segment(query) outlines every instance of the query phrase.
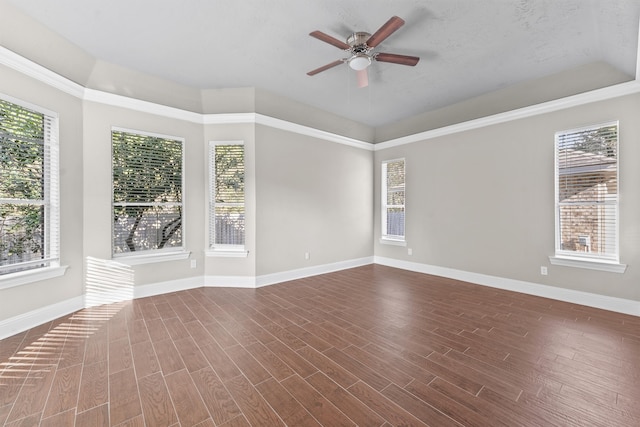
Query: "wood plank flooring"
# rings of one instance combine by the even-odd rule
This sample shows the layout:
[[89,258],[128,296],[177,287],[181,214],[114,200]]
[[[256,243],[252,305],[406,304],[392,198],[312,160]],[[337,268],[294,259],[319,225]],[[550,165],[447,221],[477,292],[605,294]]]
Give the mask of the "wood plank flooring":
[[9,426],[383,426],[640,426],[640,318],[376,265],[372,265],[256,289],[201,288],[86,309],[0,341],[0,425]]

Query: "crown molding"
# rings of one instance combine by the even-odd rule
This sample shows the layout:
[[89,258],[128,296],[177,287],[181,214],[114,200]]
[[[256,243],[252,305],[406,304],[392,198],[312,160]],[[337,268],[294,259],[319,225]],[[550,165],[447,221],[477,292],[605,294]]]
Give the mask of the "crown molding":
[[257,124],[298,134],[308,136],[357,148],[373,151],[373,144],[360,140],[317,129],[309,126],[302,125],[288,121],[257,113],[228,113],[224,114],[203,114],[203,124]]
[[84,87],[66,78],[19,55],[4,47],[0,46],[0,63],[25,75],[82,100],[141,112],[203,125],[250,124],[259,124],[328,141],[368,150],[373,150],[371,143],[283,120],[255,113],[204,114],[185,110],[121,95]]
[[640,92],[640,83],[637,79],[632,81],[623,83],[567,97],[488,116],[463,122],[386,141],[374,145],[374,151],[382,150],[403,145],[467,131],[499,124],[579,106],[591,103],[633,94]]
[[181,120],[202,125],[203,121],[202,114],[160,104],[98,90],[87,88],[84,91],[83,100],[121,108],[124,108],[140,112],[157,115],[168,118]]
[[76,83],[14,52],[0,45],[0,64],[26,75],[54,88],[78,98],[83,98],[85,89],[82,85]]
[[377,151],[412,143],[472,130],[569,108],[640,92],[640,80],[636,80],[563,98],[463,122],[374,144],[284,120],[256,113],[202,114],[160,104],[84,87],[0,45],[0,64],[8,67],[68,94],[84,100],[185,121],[198,124],[258,124],[370,151]]
[[271,117],[255,113],[255,123],[258,124],[295,133],[338,143],[357,148],[373,151],[374,144],[367,142],[351,138],[303,125],[298,124],[284,120]]
[[256,113],[220,113],[216,114],[202,114],[202,123],[206,125],[211,124],[215,125],[226,124],[255,124],[256,120]]

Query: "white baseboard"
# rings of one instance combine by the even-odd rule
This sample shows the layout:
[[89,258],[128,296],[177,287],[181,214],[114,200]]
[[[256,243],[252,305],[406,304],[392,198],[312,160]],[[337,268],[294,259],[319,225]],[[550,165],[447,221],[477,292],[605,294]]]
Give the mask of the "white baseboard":
[[357,259],[344,261],[328,264],[320,265],[287,271],[257,276],[205,276],[204,287],[224,287],[247,288],[256,288],[297,279],[313,276],[365,265],[373,264],[373,257],[366,257]]
[[252,276],[205,276],[204,281],[204,287],[222,287],[245,288],[255,288],[256,278]]
[[371,264],[374,262],[374,257],[366,257],[362,258],[315,266],[299,269],[263,275],[256,277],[256,287],[260,287],[274,284],[303,278],[337,271],[361,266]]
[[133,296],[135,299],[185,290],[203,287],[204,283],[203,277],[189,277],[191,278],[180,279],[168,281],[145,285],[134,286]]
[[66,315],[84,308],[84,296],[79,296],[56,303],[34,310],[0,321],[0,340],[11,336]]
[[[411,271],[445,277],[481,285],[559,300],[636,316],[640,316],[640,302],[550,286],[453,269],[375,256],[357,259],[253,277],[249,276],[216,276],[194,277],[138,286],[134,286],[133,297],[140,298],[201,287],[221,287],[254,288],[375,263]],[[82,295],[0,321],[0,340],[79,310],[85,308],[85,296]]]
[[640,316],[640,302],[636,301],[551,286],[487,275],[448,268],[435,266],[376,256],[373,261],[377,264],[433,275],[459,280],[485,286],[553,299],[602,309],[636,316]]
[[[253,288],[301,278],[356,267],[373,263],[373,257],[357,259],[317,266],[255,277],[249,276],[216,276],[194,277],[136,286],[126,292],[120,289],[114,294],[107,293],[103,295],[97,294],[96,299],[104,298],[104,302],[115,302],[118,295],[129,294],[128,298],[141,298],[201,287],[222,287]],[[91,301],[86,300],[86,294],[71,299],[50,305],[10,318],[0,321],[0,339],[6,338],[39,325],[82,309],[89,305],[97,305],[95,298]]]
[[[95,302],[85,301],[86,295],[82,295],[77,297],[56,303],[16,316],[0,321],[0,340],[11,336],[47,322],[83,309],[89,305],[96,305]],[[189,278],[138,286],[133,286],[133,298],[140,298],[183,290],[201,287],[203,286],[203,277]],[[105,297],[105,302],[114,302],[114,300]]]

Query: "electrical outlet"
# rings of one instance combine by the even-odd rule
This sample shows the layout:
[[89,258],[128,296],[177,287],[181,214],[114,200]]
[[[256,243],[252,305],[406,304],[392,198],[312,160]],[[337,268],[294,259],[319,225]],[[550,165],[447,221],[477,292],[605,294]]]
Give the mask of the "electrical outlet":
[[197,260],[194,259],[190,261],[190,267],[192,268],[196,268],[197,266]]
[[412,254],[412,248],[408,248],[408,255],[411,256]]
[[546,266],[541,266],[540,269],[540,274],[543,275],[548,275],[548,270]]
[[305,252],[304,256],[305,260],[309,260],[310,258],[310,254],[309,252]]

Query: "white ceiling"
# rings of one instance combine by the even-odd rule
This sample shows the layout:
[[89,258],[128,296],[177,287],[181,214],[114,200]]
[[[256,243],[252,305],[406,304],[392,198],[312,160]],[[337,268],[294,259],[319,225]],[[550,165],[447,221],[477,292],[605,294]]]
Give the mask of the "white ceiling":
[[[11,0],[17,7],[99,59],[202,89],[258,87],[375,127],[525,81],[545,76],[597,61],[604,61],[631,76],[635,76],[640,0],[206,0]],[[422,60],[414,67],[377,62],[369,68],[370,85],[363,89],[357,89],[354,72],[344,64],[309,78],[306,72],[346,56],[339,49],[307,35],[316,29],[343,40],[353,31],[374,32],[394,14],[403,18],[407,24],[378,46],[377,51],[419,56]]]

